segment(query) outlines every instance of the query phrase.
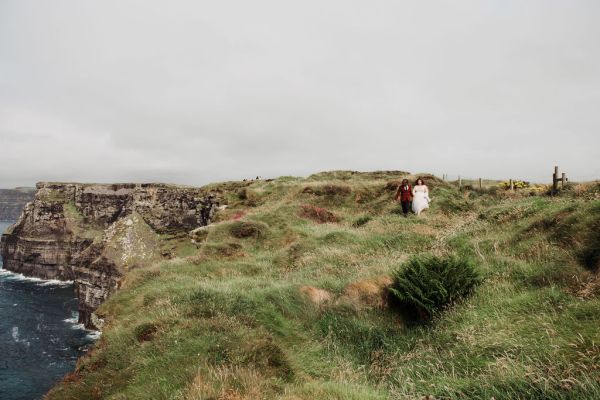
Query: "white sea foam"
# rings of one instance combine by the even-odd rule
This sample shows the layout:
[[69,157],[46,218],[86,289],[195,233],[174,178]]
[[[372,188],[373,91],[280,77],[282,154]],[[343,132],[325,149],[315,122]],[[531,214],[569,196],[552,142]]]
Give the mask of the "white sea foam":
[[79,319],[77,314],[75,314],[70,318],[64,319],[63,321],[71,325],[71,329],[77,330],[81,330],[86,332],[86,338],[90,340],[96,340],[101,337],[102,332],[100,331],[87,329],[84,324],[78,323]]
[[77,316],[73,316],[73,317],[62,320],[70,324],[75,324],[75,326],[78,322],[78,318]]
[[86,337],[87,338],[90,340],[96,341],[97,340],[101,337],[102,333],[103,332],[99,331],[90,330]]
[[13,339],[17,342],[19,342],[19,328],[16,326],[15,325],[12,329],[11,334]]
[[67,287],[73,285],[74,282],[70,280],[69,281],[51,280],[46,280],[38,284],[38,286],[56,286]]
[[38,284],[38,286],[55,286],[66,287],[72,285],[74,281],[64,281],[53,279],[48,280],[35,277],[29,277],[24,275],[20,273],[17,273],[3,269],[0,269],[0,276],[3,276],[7,279],[17,281],[23,281],[34,282]]
[[17,326],[13,326],[11,332],[12,337],[15,342],[24,344],[29,347],[31,343],[28,340],[20,338],[19,328]]

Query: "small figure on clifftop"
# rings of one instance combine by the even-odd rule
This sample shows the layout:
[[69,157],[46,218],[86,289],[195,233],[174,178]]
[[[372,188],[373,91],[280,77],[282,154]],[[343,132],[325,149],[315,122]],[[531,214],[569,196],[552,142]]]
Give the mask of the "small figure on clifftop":
[[412,187],[409,183],[407,179],[403,179],[401,184],[398,187],[395,194],[394,199],[396,201],[400,200],[404,217],[407,217],[410,209],[411,202],[413,197],[412,192]]
[[418,178],[412,191],[413,197],[412,208],[414,213],[419,216],[423,210],[429,208],[430,201],[428,188],[424,182],[422,178]]

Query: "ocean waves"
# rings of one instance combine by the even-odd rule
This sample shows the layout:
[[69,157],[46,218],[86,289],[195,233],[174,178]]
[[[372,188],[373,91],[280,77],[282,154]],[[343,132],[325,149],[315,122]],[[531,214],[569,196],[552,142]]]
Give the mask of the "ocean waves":
[[0,279],[3,279],[15,281],[30,282],[34,283],[38,286],[48,286],[67,287],[73,285],[74,281],[65,281],[57,280],[53,279],[49,280],[33,277],[29,277],[24,275],[20,273],[17,273],[0,268]]

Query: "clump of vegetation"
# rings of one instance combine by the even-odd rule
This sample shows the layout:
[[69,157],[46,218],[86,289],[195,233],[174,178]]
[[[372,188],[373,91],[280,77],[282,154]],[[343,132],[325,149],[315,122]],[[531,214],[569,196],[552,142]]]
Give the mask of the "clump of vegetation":
[[247,189],[245,192],[244,205],[248,206],[249,207],[254,207],[258,206],[261,200],[261,198],[260,194],[253,190]]
[[325,184],[327,185],[314,185],[305,187],[302,191],[302,193],[315,195],[320,196],[325,196],[330,197],[341,196],[339,197],[350,195],[351,191],[350,187],[345,185]]
[[443,258],[431,255],[415,256],[399,268],[394,274],[394,281],[389,292],[394,296],[401,308],[410,316],[415,316],[421,320],[429,320],[433,315],[462,297],[468,295],[476,285],[480,283],[481,279],[475,268],[474,264],[469,260],[450,257]]
[[252,237],[255,238],[259,238],[264,237],[268,229],[267,225],[265,223],[252,221],[236,221],[230,225],[229,230],[230,234],[235,237],[240,239]]
[[597,271],[600,269],[600,218],[598,218],[589,226],[588,230],[585,234],[581,248],[577,252],[577,256],[580,262],[590,270]]
[[585,198],[589,200],[600,200],[600,181],[595,181],[591,182],[582,183],[578,184],[573,187],[573,192],[575,196]]
[[[513,180],[512,182],[514,190],[515,189],[522,189],[529,188],[530,186],[530,182],[519,180]],[[500,188],[509,189],[511,188],[510,183],[510,181],[503,181],[497,184]]]
[[249,190],[245,187],[239,189],[236,194],[237,194],[237,198],[240,200],[246,200],[247,198],[247,190]]
[[473,202],[463,196],[459,193],[447,193],[446,195],[442,196],[435,197],[432,204],[436,206],[446,214],[451,214],[462,213],[467,212],[473,209]]
[[352,224],[353,227],[360,227],[367,224],[368,222],[372,220],[372,217],[368,215],[364,215],[356,219]]
[[136,338],[139,342],[150,341],[155,335],[158,330],[157,326],[152,323],[143,323],[137,326],[136,326],[134,330],[134,334]]
[[310,219],[319,223],[324,223],[339,222],[339,218],[331,212],[323,208],[310,205],[302,205],[300,211],[300,216],[306,218]]
[[401,183],[401,180],[395,180],[391,181],[388,181],[385,185],[385,190],[389,192],[393,192],[397,190],[397,189]]

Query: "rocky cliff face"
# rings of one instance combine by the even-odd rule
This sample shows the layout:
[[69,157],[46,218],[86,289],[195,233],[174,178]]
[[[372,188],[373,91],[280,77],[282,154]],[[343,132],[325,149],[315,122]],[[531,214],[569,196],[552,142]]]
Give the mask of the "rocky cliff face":
[[30,276],[46,279],[73,280],[79,302],[80,322],[89,327],[94,327],[93,312],[105,299],[119,287],[122,277],[129,269],[156,261],[169,255],[161,250],[160,241],[163,236],[186,232],[209,223],[218,204],[215,196],[201,189],[158,184],[127,184],[99,185],[48,183],[39,183],[34,199],[24,207],[20,218],[2,237],[0,243],[0,253],[3,259],[4,268]]
[[15,189],[0,189],[0,221],[15,221],[19,216],[25,204],[33,200],[35,192],[34,188],[17,188]]

